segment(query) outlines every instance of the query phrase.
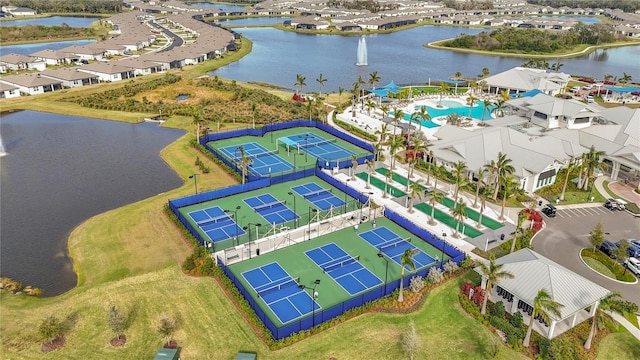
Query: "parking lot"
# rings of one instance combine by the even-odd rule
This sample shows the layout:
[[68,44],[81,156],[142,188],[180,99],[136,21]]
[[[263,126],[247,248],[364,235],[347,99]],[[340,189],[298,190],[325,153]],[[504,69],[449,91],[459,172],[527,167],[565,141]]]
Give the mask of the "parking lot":
[[560,207],[557,211],[556,217],[550,218],[543,214],[546,228],[535,237],[532,243],[535,251],[586,278],[608,289],[621,292],[626,299],[640,305],[640,283],[632,284],[624,284],[605,277],[587,267],[579,257],[580,250],[592,246],[589,240],[590,232],[598,222],[602,223],[606,239],[615,243],[622,239],[640,239],[640,217],[635,217],[624,211],[610,211],[600,204],[593,204],[593,206],[583,207],[576,206],[572,207]]

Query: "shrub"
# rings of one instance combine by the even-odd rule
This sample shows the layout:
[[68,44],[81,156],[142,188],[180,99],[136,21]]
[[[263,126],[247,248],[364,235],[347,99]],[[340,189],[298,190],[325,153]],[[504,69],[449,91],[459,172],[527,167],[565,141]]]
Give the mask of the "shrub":
[[524,325],[522,313],[518,312],[515,312],[511,317],[510,322],[513,327],[521,329],[525,326]]
[[460,268],[465,269],[467,269],[473,267],[474,263],[472,259],[467,255],[466,254],[464,259],[460,261]]
[[444,277],[443,278],[443,274],[441,270],[435,267],[432,267],[429,272],[427,276],[428,283],[435,284],[436,284],[442,281]]
[[505,314],[505,309],[504,305],[502,301],[498,301],[497,303],[491,305],[489,309],[489,311],[490,315],[501,318],[504,318]]
[[476,286],[473,290],[473,294],[471,299],[476,305],[481,306],[484,300],[485,292],[480,286]]
[[450,260],[451,261],[446,262],[443,267],[445,272],[446,273],[450,275],[457,271],[459,268],[457,264]]
[[414,293],[419,293],[426,285],[424,278],[418,275],[416,275],[410,279],[409,289]]
[[549,359],[551,352],[551,341],[546,338],[542,338],[544,339],[540,340],[538,348],[539,348],[539,357],[542,359]]

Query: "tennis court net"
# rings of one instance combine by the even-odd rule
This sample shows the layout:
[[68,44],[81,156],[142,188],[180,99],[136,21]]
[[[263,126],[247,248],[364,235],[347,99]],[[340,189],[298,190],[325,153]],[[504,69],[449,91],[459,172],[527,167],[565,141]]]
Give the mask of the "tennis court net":
[[258,290],[257,291],[257,296],[259,297],[263,297],[267,295],[271,294],[285,288],[296,286],[298,286],[298,285],[294,279],[291,279],[287,281],[286,282],[271,286],[264,289]]
[[197,222],[197,224],[201,226],[219,222],[225,220],[229,219],[229,216],[226,214],[224,214],[219,216],[202,220]]
[[[254,153],[245,153],[245,157],[247,158],[254,159],[260,157],[272,155],[274,156],[278,154],[278,151],[271,151],[267,150],[267,151],[258,152]],[[234,161],[238,161],[242,159],[242,158],[237,155],[239,154],[235,154],[234,153],[233,158]]]
[[309,193],[303,194],[303,196],[304,198],[308,198],[320,195],[320,194],[331,193],[332,191],[332,189],[320,189],[320,190],[308,192]]
[[410,238],[405,239],[399,238],[394,240],[388,241],[384,243],[379,247],[379,251],[383,252],[387,252],[387,251],[397,247],[400,245],[402,245],[410,242]]
[[325,139],[313,142],[311,142],[307,141],[298,143],[298,145],[302,148],[318,147],[323,145],[335,143],[337,142],[337,139],[333,139],[323,140]]
[[286,207],[286,201],[275,201],[273,202],[264,204],[254,207],[255,212],[259,212],[266,209],[271,209],[275,207],[279,208],[284,207]]
[[343,260],[339,262],[331,264],[322,268],[324,272],[330,272],[348,265],[355,263],[359,260],[359,256],[355,257],[351,257],[345,260]]

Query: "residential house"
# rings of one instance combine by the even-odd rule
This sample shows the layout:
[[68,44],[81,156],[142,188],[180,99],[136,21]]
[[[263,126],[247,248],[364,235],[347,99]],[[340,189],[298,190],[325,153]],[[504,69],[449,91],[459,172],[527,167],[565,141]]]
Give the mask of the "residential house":
[[91,74],[96,75],[101,82],[110,82],[123,80],[135,77],[134,70],[127,66],[118,65],[116,61],[110,61],[108,62],[97,62],[87,65],[82,66],[78,68],[79,71]]
[[56,70],[48,69],[40,73],[41,76],[60,81],[63,87],[68,88],[78,87],[95,84],[99,83],[98,76],[88,73],[80,71],[76,68],[61,68]]
[[45,77],[40,76],[40,74],[22,74],[18,75],[10,75],[0,78],[0,82],[17,87],[18,87],[21,94],[35,95],[62,89],[62,82],[60,81]]
[[36,70],[41,71],[46,69],[46,62],[35,57],[19,54],[12,53],[1,56],[0,57],[0,64],[4,66],[7,70],[21,71],[22,70]]
[[0,82],[0,99],[19,97],[21,95],[19,89],[19,87],[12,85],[6,83]]

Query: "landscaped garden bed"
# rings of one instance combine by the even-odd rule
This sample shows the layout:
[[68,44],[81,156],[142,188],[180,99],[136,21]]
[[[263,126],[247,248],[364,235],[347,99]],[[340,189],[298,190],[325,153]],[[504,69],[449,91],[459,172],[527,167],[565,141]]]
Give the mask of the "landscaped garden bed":
[[[598,250],[590,249],[583,249],[580,253],[581,257],[589,267],[601,274],[608,277],[613,277],[615,280],[633,283],[637,281],[632,273],[626,269],[615,260],[610,258],[605,254]],[[600,270],[598,264],[602,265],[606,270],[604,271]]]

